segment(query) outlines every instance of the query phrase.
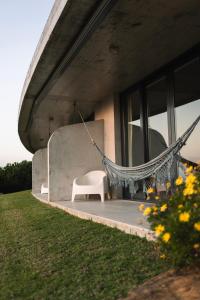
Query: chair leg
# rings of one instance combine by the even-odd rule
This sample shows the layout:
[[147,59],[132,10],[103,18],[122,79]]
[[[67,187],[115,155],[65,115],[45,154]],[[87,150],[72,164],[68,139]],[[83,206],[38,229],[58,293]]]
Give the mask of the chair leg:
[[72,197],[71,201],[74,202],[75,198],[75,195],[77,194],[73,193],[72,192]]
[[103,193],[100,194],[101,200],[101,202],[104,202],[105,196],[105,194]]

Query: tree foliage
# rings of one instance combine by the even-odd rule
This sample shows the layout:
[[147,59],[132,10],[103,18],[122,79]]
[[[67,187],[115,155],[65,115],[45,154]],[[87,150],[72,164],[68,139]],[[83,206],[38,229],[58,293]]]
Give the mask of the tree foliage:
[[7,164],[5,167],[1,168],[0,166],[0,193],[10,193],[24,190],[31,189],[32,185],[32,163],[33,162],[24,160],[25,161],[23,161],[19,163],[16,162],[12,164]]

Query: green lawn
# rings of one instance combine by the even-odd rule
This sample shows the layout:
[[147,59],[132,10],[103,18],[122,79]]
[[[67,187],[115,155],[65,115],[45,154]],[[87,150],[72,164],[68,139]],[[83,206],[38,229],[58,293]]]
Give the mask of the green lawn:
[[137,237],[125,234],[115,229],[76,218],[56,209],[40,203],[31,196],[30,191],[0,196],[0,300],[34,299],[73,300],[117,299],[121,296],[125,296],[130,289],[168,268],[157,256],[153,243]]

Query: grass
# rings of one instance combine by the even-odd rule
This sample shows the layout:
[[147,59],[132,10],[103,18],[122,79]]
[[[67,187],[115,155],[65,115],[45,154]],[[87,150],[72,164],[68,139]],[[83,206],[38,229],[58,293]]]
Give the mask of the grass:
[[168,266],[158,258],[154,244],[138,237],[125,234],[116,229],[112,229],[105,226],[76,218],[56,209],[41,203],[32,197],[29,191],[0,196],[0,300],[42,299],[93,300],[98,299],[111,300],[126,296],[128,291],[142,283],[146,280],[166,270]]

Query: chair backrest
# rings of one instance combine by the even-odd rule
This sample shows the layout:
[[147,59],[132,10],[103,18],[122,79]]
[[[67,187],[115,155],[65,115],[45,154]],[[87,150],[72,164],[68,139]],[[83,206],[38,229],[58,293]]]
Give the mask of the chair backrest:
[[84,185],[93,185],[97,184],[102,181],[102,178],[107,175],[106,174],[104,171],[96,170],[95,171],[91,171],[82,176],[78,178],[77,183]]

